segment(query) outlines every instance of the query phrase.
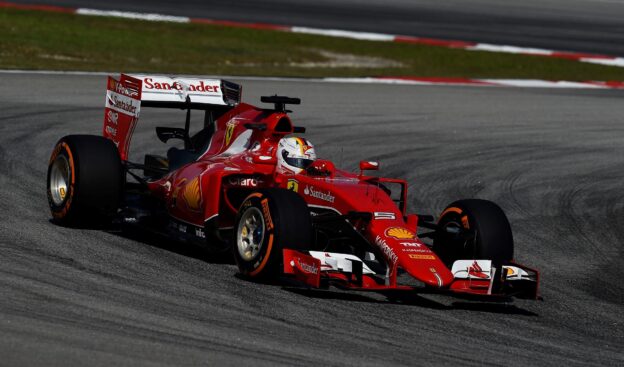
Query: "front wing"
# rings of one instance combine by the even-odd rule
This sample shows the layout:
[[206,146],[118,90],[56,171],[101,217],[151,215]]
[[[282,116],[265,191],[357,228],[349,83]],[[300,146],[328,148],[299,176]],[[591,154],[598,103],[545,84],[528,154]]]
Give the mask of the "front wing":
[[413,291],[427,293],[446,293],[458,296],[472,296],[484,299],[499,299],[503,297],[511,297],[531,299],[538,299],[539,273],[538,271],[516,263],[507,264],[498,269],[492,265],[490,260],[459,260],[454,263],[451,270],[454,276],[454,280],[448,288],[419,287],[407,285],[392,285],[388,278],[375,273],[359,258],[353,255],[311,251],[309,255],[295,250],[283,249],[283,267],[284,275],[307,287],[318,288],[326,288],[332,286],[347,290],[380,292]]

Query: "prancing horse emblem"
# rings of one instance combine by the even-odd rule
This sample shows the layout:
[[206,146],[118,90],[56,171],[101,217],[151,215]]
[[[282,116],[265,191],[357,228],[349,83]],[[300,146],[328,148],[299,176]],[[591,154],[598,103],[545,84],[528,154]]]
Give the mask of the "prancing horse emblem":
[[233,135],[234,130],[235,126],[235,123],[231,122],[228,122],[226,127],[225,138],[225,143],[226,147],[230,142]]

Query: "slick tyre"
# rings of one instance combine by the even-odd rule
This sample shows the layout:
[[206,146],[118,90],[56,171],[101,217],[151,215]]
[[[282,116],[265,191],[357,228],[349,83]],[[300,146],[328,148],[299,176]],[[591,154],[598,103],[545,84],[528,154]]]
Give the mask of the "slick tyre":
[[113,142],[103,137],[90,135],[69,135],[59,140],[52,153],[49,163],[47,177],[47,196],[50,209],[54,219],[58,224],[71,226],[104,224],[118,209],[122,192],[124,178],[123,169],[118,150]]
[[282,273],[283,263],[283,255],[281,251],[285,248],[306,251],[310,249],[312,238],[312,229],[310,212],[304,200],[297,194],[291,191],[282,189],[269,189],[252,193],[243,202],[239,210],[235,224],[232,245],[235,260],[241,274],[252,279],[268,279],[277,277]]
[[435,237],[433,249],[449,268],[455,260],[464,259],[487,259],[492,260],[494,266],[498,267],[513,259],[514,249],[512,231],[508,220],[502,209],[493,202],[479,199],[469,199],[452,202],[442,213],[438,222],[439,228]]

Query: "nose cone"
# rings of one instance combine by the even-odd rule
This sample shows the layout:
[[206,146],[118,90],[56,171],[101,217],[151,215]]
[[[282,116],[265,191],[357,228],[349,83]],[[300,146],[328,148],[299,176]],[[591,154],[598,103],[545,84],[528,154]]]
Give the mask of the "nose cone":
[[431,251],[427,245],[421,242],[414,232],[402,226],[391,225],[384,228],[374,227],[374,231],[376,232],[375,243],[391,262],[397,262],[397,265],[413,277],[429,286],[439,288],[445,288],[449,287],[454,278],[451,272],[438,257],[435,253]]
[[399,263],[401,267],[413,277],[432,287],[443,288],[449,287],[454,278],[451,272],[437,256],[432,251],[428,251],[425,253],[402,253],[403,256],[399,256]]

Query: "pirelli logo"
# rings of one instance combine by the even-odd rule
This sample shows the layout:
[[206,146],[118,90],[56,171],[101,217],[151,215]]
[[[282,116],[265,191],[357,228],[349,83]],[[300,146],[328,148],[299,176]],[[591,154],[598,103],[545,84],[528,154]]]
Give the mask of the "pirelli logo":
[[267,228],[269,231],[273,230],[274,226],[273,222],[272,221],[271,215],[268,203],[268,199],[264,198],[261,202],[263,213]]

